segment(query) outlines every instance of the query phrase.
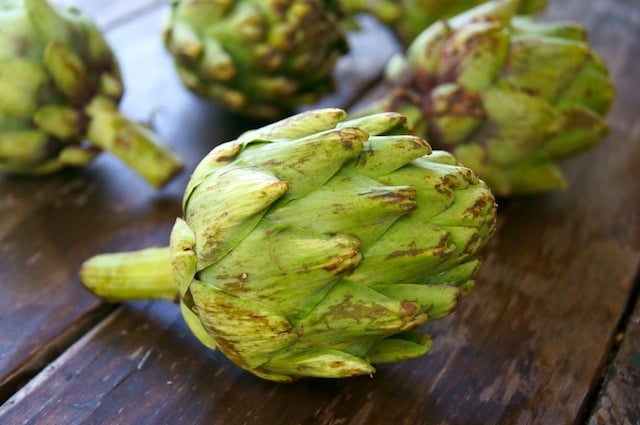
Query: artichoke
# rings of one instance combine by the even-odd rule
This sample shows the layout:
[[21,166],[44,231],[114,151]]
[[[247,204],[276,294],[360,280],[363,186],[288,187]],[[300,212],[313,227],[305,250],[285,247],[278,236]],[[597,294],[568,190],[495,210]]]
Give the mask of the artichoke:
[[[464,11],[487,1],[488,0],[342,0],[345,10],[349,14],[367,13],[372,15],[392,30],[400,42],[405,46],[409,45],[423,30],[438,20],[444,18],[449,18]],[[540,11],[547,6],[547,0],[521,0],[518,9],[518,13],[527,14]]]
[[181,170],[181,162],[151,130],[126,118],[116,108],[123,93],[123,84],[116,59],[100,32],[90,20],[75,10],[58,10],[43,0],[1,0],[0,5],[0,115],[0,170],[14,174],[38,175],[52,173],[66,166],[78,166],[88,163],[103,149],[119,157],[152,185],[157,187],[162,185]]
[[173,57],[179,77],[186,87],[202,97],[213,100],[226,109],[253,118],[270,120],[281,118],[293,112],[301,105],[310,104],[334,90],[333,68],[337,60],[348,48],[341,22],[342,11],[337,0],[173,0],[164,32],[165,45]]
[[567,185],[557,161],[588,149],[602,139],[607,132],[606,115],[615,92],[604,63],[587,42],[584,29],[578,25],[564,22],[544,23],[516,16],[517,2],[506,0],[485,3],[449,20],[436,23],[424,31],[411,45],[405,55],[393,58],[387,66],[387,91],[378,99],[353,115],[392,110],[409,116],[414,133],[427,138],[434,147],[451,151],[461,163],[471,168],[500,196],[531,194],[562,189]]
[[177,219],[171,234],[170,247],[150,248],[135,252],[97,255],[84,263],[81,273],[82,281],[93,293],[112,301],[155,298],[180,299],[183,316],[195,335],[210,348],[219,348],[232,362],[262,378],[284,382],[303,377],[345,377],[375,372],[371,364],[415,358],[430,350],[431,339],[412,330],[449,313],[474,285],[473,276],[479,266],[478,252],[495,230],[496,204],[490,189],[469,169],[458,165],[452,154],[432,150],[423,139],[405,134],[405,117],[395,113],[382,113],[344,122],[345,112],[336,108],[306,111],[260,129],[247,132],[234,141],[218,146],[205,157],[195,170],[184,194],[183,218]]

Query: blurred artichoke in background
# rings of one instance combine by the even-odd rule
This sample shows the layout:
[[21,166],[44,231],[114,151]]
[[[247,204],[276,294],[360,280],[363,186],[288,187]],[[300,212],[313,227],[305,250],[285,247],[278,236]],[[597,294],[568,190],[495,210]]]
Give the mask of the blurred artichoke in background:
[[113,301],[153,298],[180,299],[184,318],[196,336],[209,347],[218,348],[238,366],[266,379],[285,382],[301,377],[342,377],[374,373],[371,364],[397,361],[422,356],[432,346],[429,337],[411,330],[451,312],[474,284],[473,277],[480,264],[478,254],[495,230],[496,204],[490,189],[469,169],[458,165],[451,153],[432,151],[422,138],[406,135],[405,117],[390,112],[344,121],[345,112],[334,108],[308,111],[239,136],[237,140],[218,146],[197,166],[183,196],[184,218],[176,221],[168,248],[151,248],[135,252],[97,255],[83,264],[82,282],[95,294]]
[[[439,19],[449,18],[487,1],[488,0],[342,0],[346,12],[350,15],[360,13],[367,13],[372,15],[392,30],[403,45],[407,46],[424,30]],[[547,6],[547,0],[520,0],[517,12],[521,14],[528,14],[541,11]]]
[[152,131],[139,124],[133,123],[119,113],[117,106],[123,92],[123,85],[115,58],[100,32],[88,18],[73,10],[55,10],[44,0],[3,0],[0,4],[0,170],[15,174],[49,174],[67,166],[80,166],[90,161],[103,149],[119,157],[152,185],[160,187],[181,170],[181,162]]
[[165,30],[165,44],[174,58],[177,71],[182,81],[191,91],[216,102],[228,110],[253,118],[271,120],[288,115],[301,105],[310,104],[334,90],[333,68],[338,58],[347,51],[347,44],[341,24],[342,12],[336,0],[174,0]]
[[518,2],[506,0],[486,3],[446,21],[437,22],[427,29],[413,42],[404,56],[393,58],[387,67],[388,91],[374,103],[354,112],[354,116],[387,110],[400,112],[408,117],[415,133],[424,137],[435,147],[449,150],[466,166],[471,168],[500,196],[540,193],[565,188],[566,182],[556,161],[588,149],[601,140],[608,130],[604,119],[615,92],[604,63],[588,44],[584,30],[579,25],[564,22],[544,23],[515,16]]

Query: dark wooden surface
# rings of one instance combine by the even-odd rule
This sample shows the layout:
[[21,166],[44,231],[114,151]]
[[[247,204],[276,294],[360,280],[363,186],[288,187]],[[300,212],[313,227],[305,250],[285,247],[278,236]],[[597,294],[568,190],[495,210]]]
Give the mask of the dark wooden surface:
[[[634,0],[554,0],[544,19],[575,19],[587,26],[591,40],[610,67],[618,93],[609,118],[611,133],[595,149],[563,163],[571,187],[565,192],[500,202],[498,233],[486,250],[476,289],[454,314],[427,327],[436,340],[432,352],[417,360],[379,367],[375,376],[341,380],[307,380],[285,385],[262,381],[233,366],[220,353],[208,351],[187,331],[176,306],[165,301],[107,305],[83,290],[76,275],[82,261],[95,253],[166,244],[189,172],[208,150],[258,123],[237,119],[187,92],[178,81],[158,33],[167,3],[158,0],[105,2],[79,0],[72,3],[96,19],[120,59],[127,89],[122,109],[134,119],[150,121],[186,160],[187,170],[162,191],[154,191],[113,158],[104,155],[83,170],[71,170],[46,179],[0,178],[0,424],[63,424],[98,423],[119,424],[501,424],[636,424],[640,422],[640,307],[636,306],[640,257],[640,3]],[[362,33],[352,36],[353,50],[337,67],[341,91],[318,103],[323,106],[349,106],[377,75],[383,63],[396,47],[388,35],[369,21]]]

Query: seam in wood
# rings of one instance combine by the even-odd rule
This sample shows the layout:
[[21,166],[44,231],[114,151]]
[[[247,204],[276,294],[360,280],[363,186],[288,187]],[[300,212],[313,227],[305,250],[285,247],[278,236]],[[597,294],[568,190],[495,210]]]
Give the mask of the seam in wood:
[[598,402],[601,397],[604,390],[612,368],[618,356],[620,349],[625,338],[627,328],[633,316],[640,292],[640,267],[634,275],[636,276],[635,281],[629,295],[627,302],[612,336],[607,357],[601,368],[600,372],[594,375],[594,383],[577,415],[575,424],[587,425],[598,407]]

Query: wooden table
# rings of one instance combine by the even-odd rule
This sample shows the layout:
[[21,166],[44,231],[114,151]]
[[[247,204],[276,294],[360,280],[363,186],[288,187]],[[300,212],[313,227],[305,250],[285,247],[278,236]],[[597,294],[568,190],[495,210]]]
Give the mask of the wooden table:
[[[134,119],[149,120],[186,160],[187,170],[163,190],[154,191],[113,158],[103,155],[88,167],[41,179],[0,177],[0,424],[63,424],[493,424],[640,424],[640,308],[637,304],[640,251],[640,5],[636,0],[554,0],[544,19],[568,18],[582,22],[609,66],[618,91],[609,119],[611,132],[597,148],[563,163],[571,187],[565,192],[500,202],[498,232],[486,250],[476,289],[453,315],[427,326],[436,343],[431,353],[417,360],[379,367],[375,376],[341,380],[305,380],[285,385],[262,381],[230,364],[220,353],[208,351],[189,333],[174,303],[144,302],[109,305],[83,290],[77,275],[81,262],[92,254],[166,244],[190,171],[208,150],[253,126],[190,94],[179,82],[158,31],[168,3],[160,0],[118,1],[77,0],[74,5],[97,20],[120,60],[127,89],[121,109]],[[376,78],[387,57],[397,49],[391,37],[372,21],[365,21],[363,32],[351,35],[352,51],[338,66],[339,91],[318,105],[347,106]]]

